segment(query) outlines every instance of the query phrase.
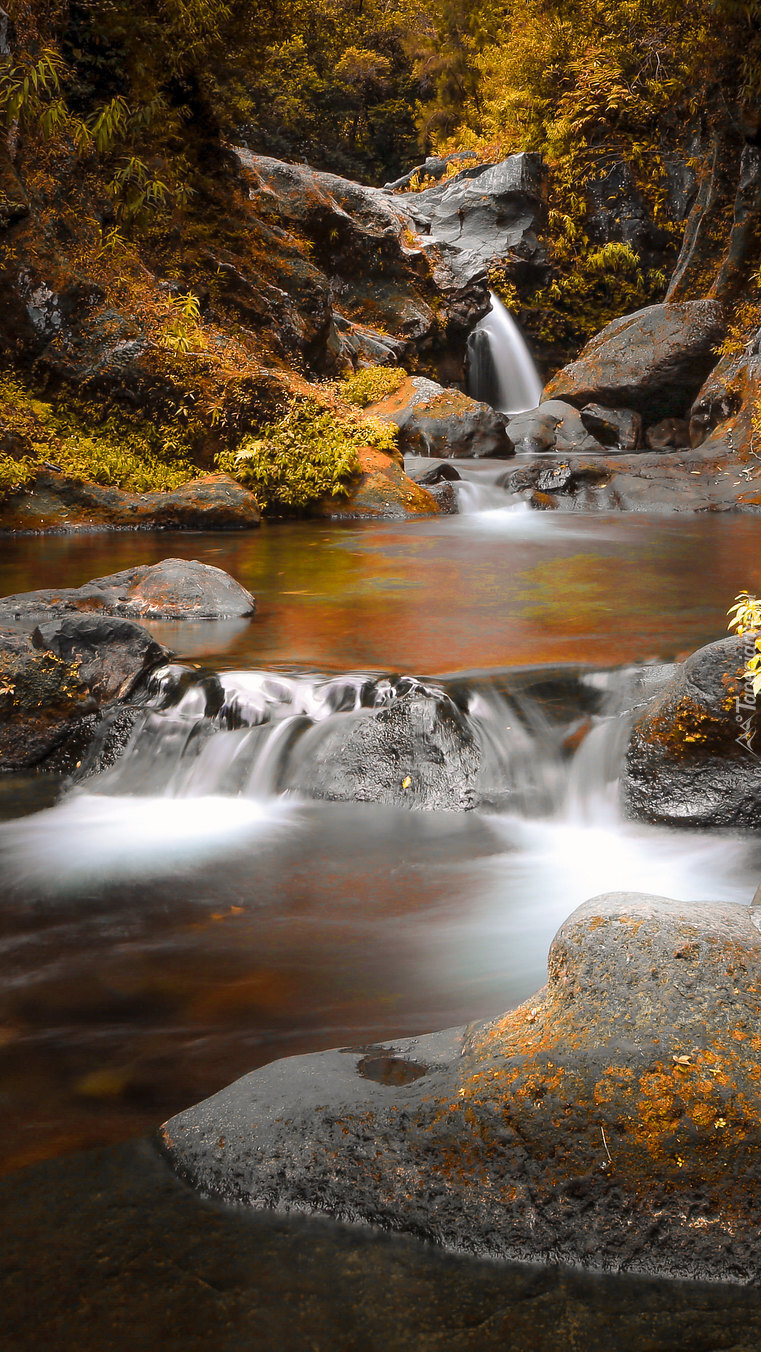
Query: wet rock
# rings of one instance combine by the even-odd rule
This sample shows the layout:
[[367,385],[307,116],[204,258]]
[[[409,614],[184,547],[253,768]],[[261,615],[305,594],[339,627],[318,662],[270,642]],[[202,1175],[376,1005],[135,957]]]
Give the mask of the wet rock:
[[227,475],[211,474],[190,481],[171,491],[136,494],[71,478],[51,470],[44,470],[26,485],[0,499],[0,531],[57,532],[120,529],[177,529],[234,530],[251,529],[260,525],[261,515],[254,494]]
[[526,453],[553,451],[563,454],[573,451],[588,453],[603,453],[605,448],[588,431],[577,409],[571,404],[558,400],[550,400],[541,404],[538,408],[510,416],[507,426],[507,433],[517,450]]
[[447,696],[414,688],[397,696],[386,707],[333,717],[328,724],[318,724],[301,739],[287,786],[315,798],[337,801],[364,801],[425,810],[468,810],[477,804],[476,782],[481,761],[480,747],[461,712]]
[[[79,755],[95,731],[101,711],[132,697],[152,670],[171,655],[143,627],[125,619],[78,615],[43,623],[30,634],[9,627],[0,628],[0,771],[35,767],[71,744]],[[62,760],[56,768],[66,768]]]
[[229,619],[253,614],[255,609],[254,597],[221,569],[195,561],[170,558],[153,565],[144,565],[91,581],[78,588],[47,589],[0,598],[0,623],[43,615],[58,616],[74,612],[93,612],[129,618],[162,619]]
[[547,398],[566,400],[580,407],[590,403],[633,409],[652,421],[671,416],[683,417],[715,362],[714,349],[723,337],[724,325],[720,304],[711,300],[698,300],[675,304],[654,305],[616,320],[609,324],[586,345],[578,359],[558,372],[545,388]]
[[358,450],[359,472],[356,480],[345,494],[326,498],[314,510],[314,515],[332,519],[401,519],[438,513],[439,509],[435,500],[425,487],[420,486],[409,477],[393,457],[371,447],[365,447]]
[[730,637],[709,645],[692,654],[659,695],[652,700],[635,723],[628,744],[621,782],[622,805],[628,816],[671,826],[757,828],[761,823],[761,718],[747,678],[742,675],[747,657],[753,653],[753,639]]
[[459,510],[457,495],[452,482],[444,480],[429,486],[428,490],[436,503],[441,514],[451,515],[458,514]]
[[454,465],[447,461],[439,461],[432,465],[427,465],[424,461],[417,464],[405,464],[405,470],[415,482],[429,488],[445,481],[456,482],[461,480],[461,475]]
[[577,909],[559,931],[550,950],[548,984],[538,995],[502,1018],[460,1030],[278,1061],[165,1123],[161,1136],[167,1157],[182,1177],[206,1195],[255,1208],[320,1213],[415,1235],[447,1248],[481,1255],[718,1280],[757,1281],[761,1271],[757,1218],[761,1189],[761,1061],[756,1034],[761,1013],[761,938],[748,909],[729,903],[689,904],[641,894],[621,893],[596,898]]
[[581,419],[588,432],[605,447],[617,447],[623,451],[635,451],[642,446],[642,419],[640,415],[628,409],[609,409],[597,404],[587,404],[581,411]]
[[394,423],[399,427],[399,446],[404,454],[455,458],[508,457],[514,453],[512,443],[506,431],[507,418],[488,405],[477,401],[457,389],[446,389],[434,382],[421,377],[410,377],[392,394],[367,410],[373,415]]
[[648,428],[645,435],[645,442],[648,448],[655,451],[677,448],[690,446],[690,434],[688,422],[684,419],[669,417]]

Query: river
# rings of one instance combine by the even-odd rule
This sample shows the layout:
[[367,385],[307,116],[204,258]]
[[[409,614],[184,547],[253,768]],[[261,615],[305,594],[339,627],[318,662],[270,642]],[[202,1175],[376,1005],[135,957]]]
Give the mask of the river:
[[[154,723],[116,774],[69,793],[50,777],[8,777],[0,785],[0,949],[5,977],[0,1006],[0,1060],[3,1086],[2,1155],[6,1171],[55,1154],[133,1136],[272,1057],[444,1027],[499,1013],[543,984],[548,945],[559,924],[578,902],[605,890],[639,888],[677,897],[749,901],[758,879],[761,847],[740,835],[668,832],[621,822],[615,805],[621,722],[632,665],[671,661],[725,632],[726,610],[740,588],[761,589],[758,524],[749,518],[550,515],[499,505],[484,466],[471,473],[466,515],[398,524],[279,524],[245,535],[129,534],[16,538],[2,542],[0,595],[39,586],[71,584],[167,556],[197,558],[225,569],[256,594],[259,612],[253,621],[150,626],[180,659],[156,703]],[[520,788],[510,801],[487,811],[453,814],[310,801],[277,791],[275,775],[258,771],[231,782],[229,767],[238,744],[265,715],[246,715],[242,731],[217,731],[200,758],[177,751],[177,728],[206,730],[199,690],[212,671],[241,703],[265,703],[270,768],[281,726],[295,714],[318,720],[346,708],[347,690],[377,691],[391,672],[418,677],[455,693],[480,731]]]

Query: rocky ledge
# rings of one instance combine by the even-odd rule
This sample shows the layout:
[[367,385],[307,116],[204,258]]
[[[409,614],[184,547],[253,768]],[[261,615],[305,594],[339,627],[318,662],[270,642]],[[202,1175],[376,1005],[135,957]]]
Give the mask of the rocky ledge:
[[761,940],[753,911],[730,903],[685,904],[659,897],[623,893],[604,896],[582,905],[561,928],[550,950],[548,984],[536,997],[496,1021],[428,1036],[292,1058],[263,1068],[166,1123],[160,1137],[174,1170],[204,1194],[237,1205],[314,1213],[409,1233],[448,1248],[481,1255],[718,1280],[757,1281],[761,1275],[761,1248],[757,1220],[761,1191]]
[[255,598],[222,570],[194,561],[167,559],[155,565],[139,567],[89,582],[78,588],[47,589],[0,599],[0,772],[37,767],[65,772],[75,769],[97,736],[106,738],[103,764],[120,752],[133,727],[136,706],[145,695],[151,673],[172,655],[136,620],[226,619],[254,614]]
[[260,526],[261,516],[254,494],[225,474],[210,474],[191,480],[174,490],[165,492],[132,493],[67,476],[51,469],[37,474],[33,480],[0,499],[0,531],[31,532],[59,532],[122,529],[169,530],[187,529],[222,530],[250,529]]

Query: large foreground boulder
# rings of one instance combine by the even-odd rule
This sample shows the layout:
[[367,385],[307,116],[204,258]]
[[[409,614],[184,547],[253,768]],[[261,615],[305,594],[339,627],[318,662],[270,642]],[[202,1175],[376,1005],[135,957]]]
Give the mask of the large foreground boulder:
[[73,613],[94,612],[136,619],[227,619],[253,615],[255,608],[254,597],[223,570],[197,561],[168,558],[154,565],[143,565],[91,581],[78,588],[47,589],[0,598],[0,624],[44,615],[57,616]]
[[43,623],[30,634],[6,627],[0,629],[0,772],[38,766],[59,750],[76,742],[79,751],[89,743],[102,713],[133,697],[154,668],[171,656],[143,627],[125,619],[88,615],[73,615]]
[[477,806],[476,784],[481,763],[480,746],[461,712],[446,695],[429,693],[416,686],[391,700],[387,706],[338,716],[314,726],[299,742],[290,768],[288,787],[315,798],[337,801],[363,801],[424,810],[465,810]]
[[701,827],[759,827],[761,823],[761,715],[748,678],[743,675],[746,660],[754,651],[753,639],[730,637],[702,648],[690,656],[660,695],[650,702],[635,723],[629,740],[621,783],[622,805],[629,816],[662,824]]
[[165,492],[134,493],[73,478],[52,470],[44,470],[28,483],[0,499],[0,531],[42,532],[83,531],[118,529],[175,529],[236,530],[257,528],[261,521],[261,514],[254,494],[226,474],[211,474],[190,480],[176,489]]
[[421,377],[411,377],[389,396],[371,407],[367,412],[395,424],[399,429],[398,445],[404,454],[454,458],[508,457],[514,454],[514,447],[506,430],[507,418],[490,406],[475,400],[458,389],[446,389],[434,382]]
[[703,382],[716,362],[714,350],[725,332],[722,311],[717,301],[705,299],[676,304],[654,305],[611,322],[586,345],[578,359],[557,373],[545,388],[545,398],[564,400],[581,408],[592,402],[615,409],[624,408],[639,412],[649,425],[667,417],[682,417],[686,415]]
[[165,1124],[161,1134],[167,1157],[182,1177],[205,1194],[235,1204],[328,1215],[413,1234],[456,1251],[694,1278],[757,1281],[761,1275],[761,1244],[757,1220],[761,1194],[761,938],[749,910],[730,903],[685,904],[663,898],[624,893],[603,896],[580,907],[561,928],[550,950],[548,986],[520,1008],[490,1023],[436,1035],[293,1058],[261,1069]]

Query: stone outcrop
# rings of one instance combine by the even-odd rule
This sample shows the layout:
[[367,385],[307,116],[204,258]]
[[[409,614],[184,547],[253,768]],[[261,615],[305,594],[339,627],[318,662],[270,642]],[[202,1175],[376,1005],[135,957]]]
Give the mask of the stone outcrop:
[[616,448],[624,452],[638,451],[642,446],[642,416],[630,410],[609,409],[597,404],[591,403],[582,408],[580,414],[583,425],[590,435],[605,447]]
[[531,453],[553,451],[563,454],[573,451],[584,453],[605,453],[605,448],[588,430],[578,411],[574,406],[559,399],[544,401],[538,408],[508,417],[507,434],[517,451]]
[[175,490],[137,494],[72,478],[47,468],[27,484],[0,498],[0,529],[28,532],[125,529],[172,530],[241,530],[260,526],[261,516],[254,494],[225,474],[210,474],[189,481]]
[[0,629],[0,771],[24,769],[50,763],[51,755],[64,751],[68,754],[58,765],[70,769],[77,755],[89,744],[102,713],[133,697],[152,670],[171,655],[144,628],[127,619],[90,615],[73,615],[44,622],[30,633],[6,625]]
[[761,513],[761,482],[749,475],[749,465],[724,443],[707,442],[698,449],[626,454],[620,452],[590,455],[546,453],[506,471],[500,486],[542,508],[552,507],[565,511],[686,513],[738,511],[753,514]]
[[761,824],[761,718],[747,678],[742,676],[747,658],[754,650],[753,638],[730,637],[706,646],[691,655],[664,689],[636,720],[629,740],[621,782],[622,804],[628,816],[672,826],[758,828]]
[[547,253],[539,237],[543,217],[542,190],[543,167],[540,155],[522,152],[511,156],[494,165],[479,165],[467,168],[446,182],[413,194],[406,194],[402,200],[423,237],[431,241],[448,267],[465,282],[477,280],[494,261],[504,260],[533,275],[535,282],[547,267]]
[[697,300],[676,304],[654,305],[616,320],[609,324],[586,345],[578,359],[556,374],[545,388],[545,398],[565,400],[581,408],[588,403],[598,403],[615,409],[624,408],[640,413],[649,425],[667,417],[683,417],[715,363],[714,349],[721,340],[724,330],[721,307],[714,300]]
[[334,717],[303,734],[291,767],[287,787],[314,798],[336,801],[361,801],[426,810],[465,810],[477,806],[476,786],[481,762],[480,746],[461,712],[446,695],[415,687],[393,699],[387,706]]
[[357,477],[345,494],[327,497],[315,508],[313,514],[322,517],[341,520],[361,519],[402,519],[438,513],[439,507],[429,491],[409,478],[395,458],[371,447],[363,447],[358,450],[359,469]]
[[91,581],[78,588],[47,589],[0,598],[0,624],[16,621],[93,612],[132,619],[227,619],[253,615],[255,608],[255,598],[222,569],[196,561],[168,558],[154,565],[143,565]]
[[513,444],[506,430],[507,418],[488,405],[477,401],[457,389],[445,389],[434,382],[421,377],[410,377],[392,394],[367,410],[373,415],[395,424],[399,429],[398,446],[404,454],[452,458],[508,457],[514,454]]
[[620,892],[581,905],[561,928],[550,949],[548,985],[520,1008],[491,1022],[435,1035],[293,1058],[266,1066],[165,1124],[160,1135],[166,1155],[181,1176],[208,1196],[257,1208],[320,1213],[412,1234],[454,1250],[496,1257],[658,1273],[674,1277],[758,1281],[761,1269],[757,1216],[761,1192],[761,1042],[761,938],[750,911],[732,903],[687,904],[658,897]]

